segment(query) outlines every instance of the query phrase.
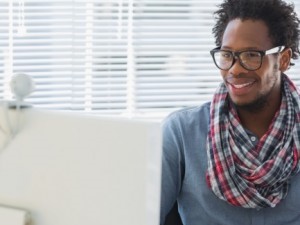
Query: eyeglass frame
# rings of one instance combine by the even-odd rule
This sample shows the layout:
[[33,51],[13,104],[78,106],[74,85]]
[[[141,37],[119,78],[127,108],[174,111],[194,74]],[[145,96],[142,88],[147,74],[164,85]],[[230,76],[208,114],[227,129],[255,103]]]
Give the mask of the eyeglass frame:
[[[210,53],[217,68],[218,68],[221,70],[227,71],[228,70],[232,68],[236,61],[238,59],[241,66],[245,69],[249,71],[254,71],[260,69],[262,65],[263,61],[263,57],[267,55],[275,54],[280,53],[285,49],[285,46],[278,46],[265,51],[261,50],[248,50],[238,51],[222,50],[221,47],[218,47],[211,50]],[[259,68],[251,69],[247,68],[240,58],[240,54],[244,53],[245,52],[255,52],[260,54],[260,65],[257,67]],[[233,57],[231,65],[226,69],[224,69],[220,68],[216,62],[215,55],[216,52],[219,52],[222,51],[230,53]]]

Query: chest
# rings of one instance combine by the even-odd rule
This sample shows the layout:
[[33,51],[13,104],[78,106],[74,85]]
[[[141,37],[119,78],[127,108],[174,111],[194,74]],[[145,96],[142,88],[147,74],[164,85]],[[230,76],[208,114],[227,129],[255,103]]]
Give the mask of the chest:
[[[193,211],[189,211],[188,215],[199,219],[204,217],[208,219],[207,224],[234,225],[242,224],[247,225],[253,224],[268,225],[300,225],[300,173],[290,179],[289,191],[287,197],[283,200],[274,208],[268,208],[259,210],[253,209],[248,209],[232,206],[215,196],[212,191],[208,187],[206,181],[207,158],[206,151],[206,144],[202,144],[198,142],[193,146],[189,146],[194,149],[198,149],[197,151],[190,149],[185,151],[191,151],[190,153],[186,153],[185,174],[182,185],[182,193],[180,200],[184,202],[188,202],[196,208],[201,210]],[[186,223],[190,225],[194,223]]]

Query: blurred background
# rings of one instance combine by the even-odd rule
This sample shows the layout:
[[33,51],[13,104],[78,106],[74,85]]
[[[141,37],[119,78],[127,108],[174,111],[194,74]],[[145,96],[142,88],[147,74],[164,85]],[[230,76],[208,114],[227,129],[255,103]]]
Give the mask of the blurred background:
[[[213,35],[211,33],[214,22],[213,13],[222,0],[49,0],[45,1],[37,0],[0,0],[0,100],[9,100],[13,98],[9,86],[9,82],[12,76],[17,73],[24,73],[30,75],[35,83],[35,91],[26,101],[38,108],[44,108],[56,110],[72,110],[87,113],[106,115],[114,115],[152,119],[162,119],[171,112],[182,107],[198,105],[210,100],[221,79],[208,51],[215,47]],[[300,62],[296,62],[296,66],[292,67],[287,73],[300,87]],[[294,4],[299,13],[300,7],[300,0],[288,1]]]

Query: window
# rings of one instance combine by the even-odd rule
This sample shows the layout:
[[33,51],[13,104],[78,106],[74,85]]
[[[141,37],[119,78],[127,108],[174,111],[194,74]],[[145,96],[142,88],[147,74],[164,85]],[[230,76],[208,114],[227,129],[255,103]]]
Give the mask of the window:
[[[0,93],[3,99],[7,100],[12,98],[9,88],[9,81],[14,73],[25,73],[33,77],[36,85],[36,91],[26,100],[36,107],[61,110],[72,110],[98,114],[134,116],[149,118],[157,117],[161,118],[170,112],[183,107],[201,104],[210,100],[221,78],[212,61],[209,50],[215,47],[211,30],[214,23],[213,12],[222,0],[64,0],[50,0],[46,1],[34,0],[20,0],[16,1],[4,0],[0,3]],[[299,63],[288,72],[300,87],[300,80],[298,75],[300,71]],[[300,0],[294,1],[296,8],[300,9]]]

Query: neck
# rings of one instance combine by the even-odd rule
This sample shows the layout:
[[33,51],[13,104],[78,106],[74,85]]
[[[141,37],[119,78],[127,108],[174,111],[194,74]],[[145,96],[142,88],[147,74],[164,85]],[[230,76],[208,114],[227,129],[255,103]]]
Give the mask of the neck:
[[279,92],[277,96],[269,100],[260,108],[259,108],[252,110],[245,109],[241,107],[237,107],[237,111],[241,122],[244,127],[252,132],[260,138],[268,131],[269,127],[272,122],[274,117],[280,106],[281,102],[281,97]]

